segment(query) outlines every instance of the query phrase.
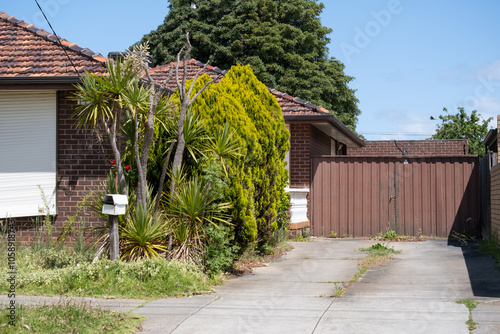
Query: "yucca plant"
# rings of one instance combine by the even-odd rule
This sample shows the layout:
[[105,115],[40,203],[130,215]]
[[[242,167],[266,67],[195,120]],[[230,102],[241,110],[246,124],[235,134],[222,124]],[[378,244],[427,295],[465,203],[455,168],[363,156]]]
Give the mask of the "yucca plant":
[[172,251],[171,257],[185,261],[191,260],[199,263],[203,256],[203,239],[205,235],[205,228],[207,224],[211,224],[217,227],[219,223],[229,224],[228,216],[224,211],[230,208],[230,203],[217,203],[215,195],[209,184],[204,182],[201,178],[196,175],[189,180],[183,183],[172,193],[168,204],[169,208],[169,212],[173,220],[173,232],[177,242],[177,246]]
[[138,260],[144,258],[153,258],[158,257],[167,252],[167,248],[165,244],[165,237],[169,229],[169,225],[163,214],[159,213],[155,215],[152,210],[153,206],[150,204],[147,206],[140,204],[132,208],[130,214],[129,219],[125,226],[121,229],[120,238],[122,242],[121,249],[122,259],[130,261]]

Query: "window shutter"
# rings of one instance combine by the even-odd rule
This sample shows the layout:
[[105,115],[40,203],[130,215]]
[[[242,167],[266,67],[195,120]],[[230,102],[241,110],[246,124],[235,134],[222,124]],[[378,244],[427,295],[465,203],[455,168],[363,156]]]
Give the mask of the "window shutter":
[[[57,120],[56,111],[56,91],[0,91],[0,218],[33,216],[46,214],[45,203],[49,206],[50,214],[56,214],[56,124]],[[42,189],[45,196],[45,202],[42,198]]]

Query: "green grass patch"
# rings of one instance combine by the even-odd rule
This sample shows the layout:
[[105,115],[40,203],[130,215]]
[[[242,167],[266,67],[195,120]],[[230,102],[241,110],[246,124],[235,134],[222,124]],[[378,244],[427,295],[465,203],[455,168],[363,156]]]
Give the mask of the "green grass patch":
[[[164,259],[149,259],[128,263],[117,261],[102,260],[95,263],[84,263],[57,269],[43,269],[26,272],[18,272],[16,278],[16,293],[27,295],[52,295],[83,296],[127,298],[159,298],[169,296],[187,296],[212,291],[212,285],[218,282],[215,278],[211,279],[202,272],[201,268],[191,263],[185,263],[175,260],[168,261]],[[7,273],[1,274],[0,290],[8,291]]]
[[[17,247],[16,252],[16,295],[39,295],[90,296],[104,298],[125,298],[148,299],[160,298],[168,296],[188,296],[214,290],[211,286],[222,283],[220,276],[211,278],[203,272],[202,268],[192,263],[184,263],[177,260],[167,260],[163,258],[147,259],[129,262],[102,260],[92,263],[92,255],[40,245],[35,245],[28,247]],[[0,291],[8,291],[10,287],[7,261],[0,261]],[[0,242],[0,252],[4,253],[6,242]]]
[[8,312],[4,307],[0,323],[0,332],[5,333],[94,333],[135,333],[140,328],[145,317],[129,313],[121,313],[100,308],[94,308],[87,304],[78,304],[70,302],[63,305],[21,306],[16,307],[16,319],[14,325],[9,324],[10,320],[7,316]]
[[465,305],[468,308],[469,312],[469,316],[467,321],[466,322],[467,327],[469,331],[469,333],[473,333],[473,330],[477,328],[477,324],[473,319],[472,315],[472,311],[476,308],[479,303],[479,302],[473,300],[469,298],[470,299],[465,299],[457,301],[456,303]]

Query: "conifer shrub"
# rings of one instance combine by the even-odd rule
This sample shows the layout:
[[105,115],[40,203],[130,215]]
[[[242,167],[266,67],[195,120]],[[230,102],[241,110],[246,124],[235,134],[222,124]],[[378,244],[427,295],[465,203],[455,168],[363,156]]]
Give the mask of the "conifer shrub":
[[[257,241],[260,247],[266,245],[269,241],[273,231],[278,227],[278,211],[288,208],[288,197],[285,190],[288,177],[284,159],[289,146],[288,135],[280,106],[264,84],[257,79],[249,66],[232,66],[220,83],[210,85],[192,105],[192,110],[204,119],[210,135],[214,136],[227,122],[236,133],[236,136],[244,148],[241,156],[229,159],[229,185],[226,196],[233,202],[232,216],[237,242],[245,246]],[[196,84],[198,90],[210,79],[205,75],[200,78]]]

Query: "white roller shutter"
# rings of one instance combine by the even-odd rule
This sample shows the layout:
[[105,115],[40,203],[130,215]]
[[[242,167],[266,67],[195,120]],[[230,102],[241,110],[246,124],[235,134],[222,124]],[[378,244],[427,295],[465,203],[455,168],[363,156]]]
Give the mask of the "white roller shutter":
[[52,215],[56,213],[56,91],[0,91],[0,218],[11,217],[25,217],[45,214],[40,186],[43,190]]

